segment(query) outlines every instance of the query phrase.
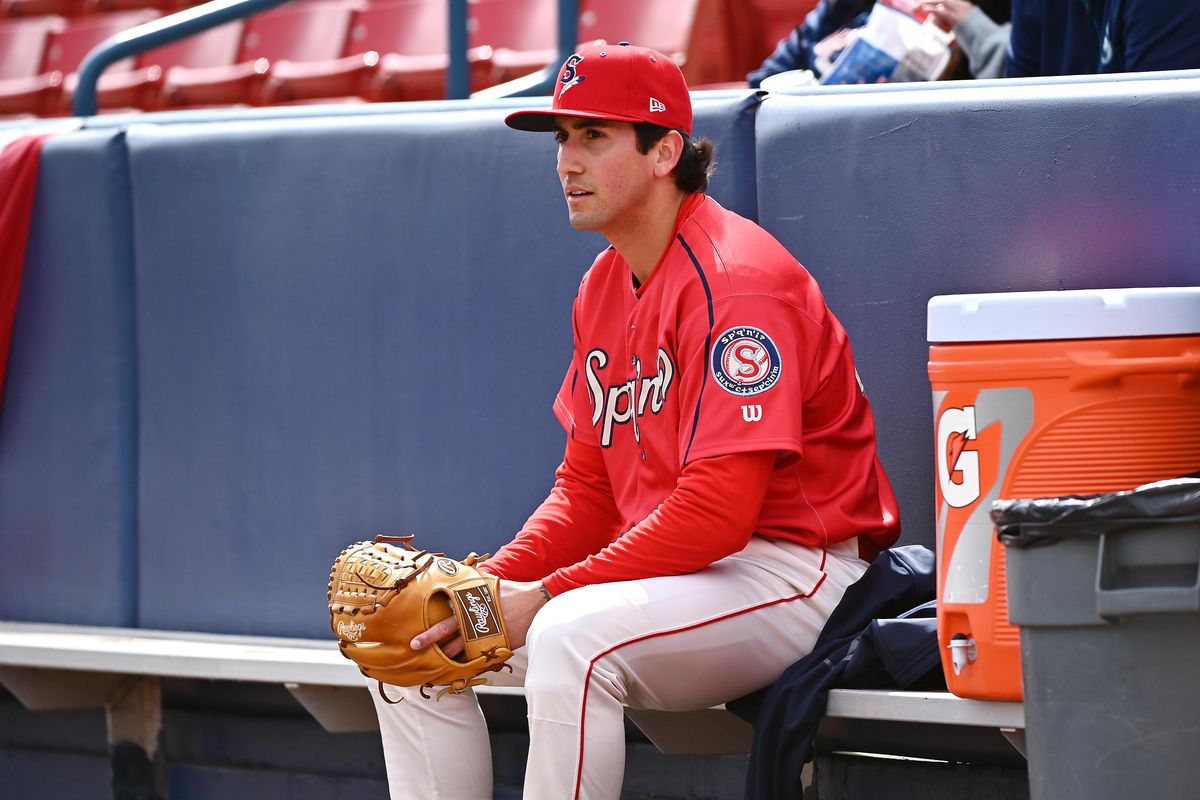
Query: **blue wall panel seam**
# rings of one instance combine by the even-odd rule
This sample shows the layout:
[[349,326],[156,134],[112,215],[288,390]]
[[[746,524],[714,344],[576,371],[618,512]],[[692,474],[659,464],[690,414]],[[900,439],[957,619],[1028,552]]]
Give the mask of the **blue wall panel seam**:
[[757,159],[758,146],[756,125],[758,113],[767,92],[759,90],[752,93],[743,100],[738,118],[746,120],[749,136],[748,158],[749,164],[748,175],[752,185],[748,194],[753,203],[753,208],[749,210],[748,217],[755,222],[759,222],[759,209]]
[[125,485],[120,487],[122,539],[120,543],[119,567],[124,591],[121,605],[122,625],[140,627],[140,550],[139,499],[140,476],[138,450],[139,444],[139,418],[138,357],[136,311],[136,281],[132,201],[133,184],[126,130],[122,130],[111,142],[110,223],[113,227],[113,261],[125,269],[117,271],[116,300],[119,349],[125,353],[128,360],[124,381],[120,385],[124,395],[119,404],[118,434],[122,445],[119,450],[122,468],[119,473],[129,477]]

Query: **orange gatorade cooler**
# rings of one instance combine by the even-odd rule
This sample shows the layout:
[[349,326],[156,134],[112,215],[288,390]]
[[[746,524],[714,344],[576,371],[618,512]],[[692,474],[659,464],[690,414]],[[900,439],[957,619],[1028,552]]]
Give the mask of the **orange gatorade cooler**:
[[989,516],[993,500],[1109,492],[1200,470],[1200,287],[984,294],[933,297],[928,306],[929,369],[935,418],[937,591],[939,644],[949,690],[961,697],[1001,700],[1022,699],[1019,630],[1008,621],[1004,547],[997,542]]

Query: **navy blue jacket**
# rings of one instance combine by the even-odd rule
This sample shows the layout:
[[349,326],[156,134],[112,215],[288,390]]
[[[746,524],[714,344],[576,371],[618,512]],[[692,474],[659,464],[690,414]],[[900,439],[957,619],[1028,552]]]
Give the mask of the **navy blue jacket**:
[[883,551],[858,581],[849,587],[824,628],[811,654],[792,665],[771,687],[726,704],[731,711],[756,726],[744,794],[747,800],[771,800],[801,797],[801,767],[812,758],[813,741],[831,688],[945,687],[937,643],[935,606],[936,574],[934,554],[922,546],[906,546]]
[[1200,68],[1200,4],[1194,0],[1014,0],[1012,30],[1007,59],[1008,77],[1042,76],[1188,69]]

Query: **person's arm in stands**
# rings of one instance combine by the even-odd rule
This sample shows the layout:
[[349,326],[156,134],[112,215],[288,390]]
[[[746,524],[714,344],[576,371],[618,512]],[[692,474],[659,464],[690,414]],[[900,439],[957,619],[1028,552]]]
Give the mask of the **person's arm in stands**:
[[921,10],[933,15],[944,28],[951,30],[967,59],[972,76],[979,79],[1004,77],[1005,72],[1005,62],[1011,28],[1009,23],[999,24],[990,17],[978,6],[968,0],[927,0],[921,4]]
[[1000,78],[1005,76],[1007,51],[1011,32],[1011,23],[997,24],[977,9],[955,32],[968,58],[969,67],[973,76],[978,79]]

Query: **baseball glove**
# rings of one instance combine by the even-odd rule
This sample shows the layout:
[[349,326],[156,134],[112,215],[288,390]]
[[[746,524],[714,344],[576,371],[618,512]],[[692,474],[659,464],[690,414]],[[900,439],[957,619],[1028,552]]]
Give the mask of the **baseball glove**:
[[[442,686],[439,698],[447,691],[458,693],[487,681],[479,674],[501,669],[512,654],[499,604],[498,579],[479,572],[475,567],[487,557],[472,553],[461,562],[412,546],[413,536],[379,536],[372,541],[356,542],[342,551],[333,564],[327,594],[331,627],[343,655],[356,663],[364,675],[380,680],[380,695],[389,702],[381,683],[423,687]],[[438,643],[416,652],[408,646],[413,637],[452,615],[457,618],[466,649],[456,660],[446,656]]]

